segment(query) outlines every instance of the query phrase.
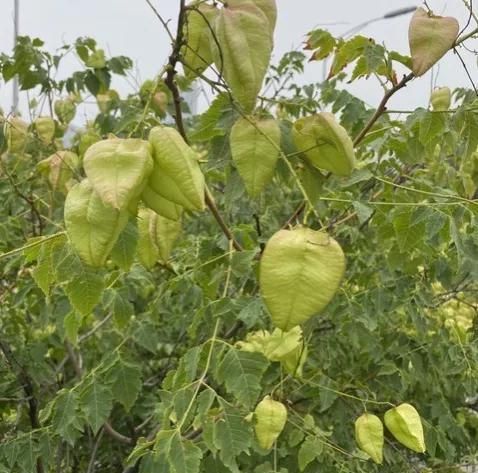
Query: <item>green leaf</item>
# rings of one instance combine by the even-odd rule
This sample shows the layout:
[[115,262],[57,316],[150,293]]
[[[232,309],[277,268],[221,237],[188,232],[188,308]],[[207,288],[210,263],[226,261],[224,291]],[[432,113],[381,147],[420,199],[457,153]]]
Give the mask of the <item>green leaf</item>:
[[84,166],[86,174],[93,187],[105,204],[109,204],[116,209],[122,210],[126,208],[132,200],[140,195],[153,168],[153,162],[151,154],[151,147],[148,142],[137,139],[119,139],[115,138],[97,142],[88,148],[84,157]]
[[124,407],[126,411],[129,411],[134,404],[142,387],[141,376],[141,370],[138,366],[125,362],[120,357],[108,374],[112,382],[112,392],[115,400],[120,402]]
[[409,211],[404,211],[395,216],[393,220],[393,225],[394,227],[398,245],[401,251],[407,251],[412,249],[416,246],[418,242],[422,241],[425,230],[425,222],[419,220],[415,220],[413,212]]
[[197,405],[196,416],[193,425],[196,430],[200,428],[206,421],[208,413],[212,406],[216,398],[216,394],[213,390],[206,389],[197,396]]
[[202,457],[202,452],[193,442],[181,438],[179,434],[172,436],[169,454],[169,461],[171,466],[175,472],[188,473],[198,473],[199,471],[200,461]]
[[272,25],[262,10],[251,2],[243,4],[229,6],[222,8],[215,23],[215,32],[219,43],[220,49],[213,42],[213,51],[216,67],[223,76],[230,88],[234,98],[242,107],[246,113],[250,113],[254,109],[257,97],[261,89],[264,78],[268,68],[273,46],[273,38],[270,28],[264,28],[264,25]]
[[134,261],[136,253],[136,248],[138,244],[138,230],[134,220],[130,220],[119,236],[111,252],[111,257],[114,263],[118,265],[125,272],[129,271]]
[[369,206],[360,202],[356,201],[353,204],[354,209],[357,214],[358,219],[361,224],[362,224],[368,221],[372,216],[374,212],[374,210]]
[[99,379],[93,377],[88,386],[82,391],[80,400],[81,408],[89,425],[92,429],[95,435],[108,418],[112,408],[113,400],[111,389],[109,386],[105,386],[101,384]]
[[227,93],[220,93],[215,97],[210,106],[203,114],[199,116],[198,123],[191,135],[191,139],[195,141],[209,141],[218,136],[223,136],[227,133],[223,122],[229,118],[234,116],[235,112],[229,96]]
[[155,453],[160,454],[167,458],[169,465],[175,473],[199,473],[199,467],[202,456],[202,452],[194,443],[189,440],[181,438],[180,434],[176,431],[160,431],[156,437],[155,448]]
[[64,289],[72,306],[82,315],[89,315],[97,304],[100,302],[104,287],[104,278],[99,274],[93,270],[85,267],[83,272],[74,276],[66,285]]
[[323,443],[319,441],[317,437],[308,436],[302,444],[299,450],[298,455],[298,465],[301,472],[305,470],[307,466],[315,460],[322,454],[323,448]]
[[151,189],[165,199],[190,210],[203,210],[205,206],[204,200],[205,192],[205,186],[204,177],[200,169],[196,153],[187,145],[181,136],[173,127],[154,127],[150,132],[149,139],[153,147],[154,169],[148,184]]
[[410,23],[409,30],[409,43],[412,60],[412,70],[416,76],[421,76],[426,72],[448,52],[452,48],[459,33],[459,24],[456,18],[436,16],[422,8],[417,8]]
[[390,74],[389,69],[387,66],[387,60],[384,47],[375,43],[375,42],[369,39],[368,44],[366,44],[361,55],[358,59],[350,80],[350,82],[362,77],[368,77],[373,74],[381,75],[386,77]]
[[324,169],[340,176],[349,176],[352,172],[355,166],[355,154],[352,141],[344,128],[336,122],[334,115],[327,112],[323,112],[319,114],[299,119],[294,123],[293,130],[294,141],[298,151],[303,153],[314,166],[320,169]]
[[219,456],[224,465],[229,468],[232,473],[239,473],[239,469],[236,460],[240,453],[247,452],[252,443],[252,435],[251,426],[244,420],[244,416],[237,410],[222,402],[221,403],[223,410],[223,419],[214,425],[214,443],[219,451]]
[[63,326],[65,334],[65,338],[70,341],[73,345],[77,345],[78,333],[83,319],[77,312],[73,311],[66,315],[63,321]]
[[52,254],[61,250],[61,249],[65,243],[65,237],[53,239],[39,245],[39,252],[36,258],[37,260],[37,264],[32,273],[33,278],[42,291],[44,292],[45,296],[49,295],[51,285],[55,282],[56,278]]
[[478,144],[478,119],[474,112],[465,112],[464,117],[464,122],[462,130],[460,132],[464,140],[464,144],[463,159],[467,159],[476,151]]
[[426,111],[425,112],[423,117],[420,121],[419,133],[419,137],[421,142],[425,146],[429,144],[434,147],[437,137],[441,136],[445,132],[446,118],[445,114]]
[[271,119],[261,120],[251,118],[242,118],[235,123],[231,131],[230,142],[232,157],[249,193],[253,197],[257,197],[268,183],[272,180],[279,155],[281,136],[280,128],[277,122]]
[[336,45],[336,41],[334,37],[327,30],[317,29],[308,34],[306,45],[306,49],[314,50],[311,60],[320,60],[324,59],[330,55],[333,51]]
[[239,402],[248,407],[252,407],[257,399],[262,389],[261,384],[262,377],[268,365],[267,360],[260,354],[241,351],[232,348],[227,353],[218,368],[217,373],[217,381],[225,384],[227,391],[235,396]]
[[358,35],[346,41],[341,41],[337,46],[331,69],[328,76],[329,79],[341,72],[346,66],[356,60],[363,54],[365,49],[369,46],[369,38]]
[[134,308],[132,304],[128,299],[128,295],[126,291],[118,291],[110,289],[112,295],[108,302],[108,307],[113,313],[114,320],[116,325],[120,330],[125,328],[128,324],[134,314]]
[[30,473],[36,471],[37,459],[39,456],[38,446],[31,432],[28,436],[19,442],[19,448],[22,454],[17,457],[17,463],[22,473]]
[[79,184],[74,186],[67,195],[64,212],[65,224],[70,241],[84,261],[91,266],[103,266],[115,244],[121,232],[128,222],[128,216],[126,212],[118,210],[104,203],[94,191],[88,180],[84,180]]
[[59,392],[54,405],[54,410],[52,420],[52,428],[57,433],[65,440],[72,445],[77,438],[81,435],[82,425],[78,413],[79,404],[78,400],[78,396],[75,391],[74,391],[64,389]]
[[261,293],[275,326],[286,332],[306,321],[311,317],[325,308],[337,291],[345,270],[345,258],[341,248],[337,242],[328,235],[322,232],[317,232],[304,227],[299,227],[293,230],[279,230],[268,242],[260,262],[260,283]]

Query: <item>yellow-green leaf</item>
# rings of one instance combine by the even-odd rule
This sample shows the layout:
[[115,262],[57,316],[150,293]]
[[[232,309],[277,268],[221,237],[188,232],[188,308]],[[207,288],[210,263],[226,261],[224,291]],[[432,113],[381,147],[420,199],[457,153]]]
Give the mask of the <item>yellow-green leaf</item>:
[[164,217],[175,221],[179,220],[182,214],[183,208],[175,203],[168,200],[157,193],[150,187],[146,186],[142,193],[141,197],[146,206],[153,210],[158,214]]
[[287,419],[287,409],[282,403],[273,400],[267,395],[256,407],[254,412],[255,422],[255,431],[258,443],[262,449],[270,450],[283,430]]
[[205,196],[205,182],[195,151],[187,145],[175,128],[159,126],[152,129],[148,138],[153,148],[154,168],[149,181],[149,187],[162,197],[189,210],[203,210],[205,206],[204,200]]
[[248,193],[253,197],[258,196],[263,189],[272,179],[279,156],[280,142],[281,137],[280,128],[277,122],[271,119],[263,120],[259,120],[251,117],[247,119],[243,118],[239,119],[233,126],[231,131],[230,142],[232,157],[243,180]]
[[230,87],[233,97],[243,108],[246,113],[250,113],[254,109],[257,97],[261,89],[264,78],[268,68],[273,46],[273,37],[270,27],[263,27],[270,24],[269,20],[262,10],[252,2],[239,2],[239,5],[228,5],[221,9],[215,23],[215,32],[219,43],[220,49],[213,42],[213,51],[216,67],[222,74],[225,80]]
[[218,11],[215,7],[203,3],[196,6],[190,5],[192,8],[188,10],[186,19],[185,32],[186,43],[182,49],[182,55],[185,66],[185,75],[189,78],[194,78],[196,74],[200,74],[212,64],[213,58],[211,43],[213,40],[212,31]]
[[285,331],[289,331],[294,327],[306,321],[315,314],[319,313],[330,301],[336,293],[345,270],[345,258],[340,246],[335,240],[325,233],[303,227],[299,227],[293,230],[281,230],[272,236],[267,244],[261,259],[260,270],[260,286],[263,299],[270,312],[274,325]]
[[355,435],[356,441],[361,450],[368,454],[373,461],[378,464],[382,464],[383,460],[384,431],[382,422],[378,417],[372,414],[364,413],[355,422]]
[[448,17],[436,16],[422,8],[417,8],[411,20],[409,27],[409,43],[412,60],[412,70],[416,76],[421,76],[426,72],[448,52],[453,46],[457,38],[459,31],[459,23],[454,17]]
[[151,154],[151,147],[148,142],[138,139],[122,139],[114,138],[97,142],[87,149],[84,159],[85,172],[93,187],[103,201],[117,209],[124,209],[136,197],[140,195],[153,168],[153,162]]
[[319,114],[299,119],[294,123],[293,130],[293,135],[295,144],[298,150],[304,154],[315,167],[329,171],[340,176],[349,176],[355,167],[355,154],[352,141],[347,132],[335,119],[333,114],[327,112],[323,112]]
[[69,239],[80,256],[87,264],[98,267],[103,266],[119,235],[128,222],[128,213],[114,208],[104,203],[87,179],[74,186],[68,194],[65,203],[64,214],[65,224]]
[[423,429],[419,413],[417,411],[412,405],[405,403],[386,411],[384,418],[385,424],[388,429],[395,438],[399,442],[406,447],[416,452],[421,453],[426,451]]

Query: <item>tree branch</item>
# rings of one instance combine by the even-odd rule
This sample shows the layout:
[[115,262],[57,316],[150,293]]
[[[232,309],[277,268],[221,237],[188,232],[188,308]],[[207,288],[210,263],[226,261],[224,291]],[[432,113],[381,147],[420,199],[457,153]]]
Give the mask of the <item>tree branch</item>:
[[368,132],[373,126],[379,118],[383,115],[386,110],[386,106],[391,97],[397,92],[403,88],[414,78],[415,78],[415,74],[413,72],[404,76],[400,82],[390,89],[386,91],[380,103],[375,112],[365,126],[361,131],[355,138],[353,143],[356,148],[365,137]]
[[[180,6],[176,36],[176,38],[173,44],[173,49],[169,57],[166,75],[165,82],[173,97],[174,106],[175,112],[174,119],[179,132],[187,144],[189,144],[185,128],[181,107],[182,99],[177,85],[175,79],[177,73],[176,66],[180,59],[180,53],[181,49],[184,44],[184,27],[186,20],[186,14],[187,10],[185,0],[180,0]],[[206,187],[205,200],[206,204],[216,220],[221,229],[229,241],[231,241],[234,247],[238,251],[244,250],[232,233],[219,211],[209,190]]]

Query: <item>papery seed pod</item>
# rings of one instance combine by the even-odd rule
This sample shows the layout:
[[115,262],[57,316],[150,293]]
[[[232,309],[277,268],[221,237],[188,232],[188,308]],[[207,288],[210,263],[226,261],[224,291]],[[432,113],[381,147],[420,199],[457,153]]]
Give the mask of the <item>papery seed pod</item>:
[[295,144],[298,150],[304,154],[314,167],[329,171],[340,176],[349,176],[355,167],[355,154],[352,141],[347,132],[335,119],[333,114],[327,112],[323,112],[319,114],[302,118],[295,122],[293,128],[293,136]]
[[451,92],[450,88],[446,87],[441,87],[433,90],[430,99],[430,103],[434,111],[448,111],[450,107],[451,103]]
[[409,43],[412,60],[412,70],[416,76],[421,76],[431,68],[436,63],[453,47],[459,32],[459,24],[456,18],[436,16],[422,8],[417,8],[411,20],[409,27]]
[[13,117],[5,122],[6,129],[7,145],[8,152],[12,154],[21,154],[24,152],[27,141],[28,135],[28,123],[17,117]]
[[235,164],[249,194],[253,197],[258,196],[266,185],[272,180],[276,166],[280,154],[280,146],[281,134],[279,125],[277,121],[270,119],[262,120],[251,117],[239,119],[232,127],[230,138],[230,144],[232,157]]
[[104,265],[120,234],[126,225],[129,217],[127,211],[116,209],[105,203],[95,191],[89,181],[85,179],[70,190],[65,201],[64,214],[65,225],[69,239],[81,258],[89,265],[99,267]]
[[205,206],[205,180],[199,165],[196,153],[184,140],[176,129],[162,126],[151,129],[149,140],[152,145],[154,162],[154,168],[147,185],[156,193],[166,199],[189,210],[203,210]]
[[361,450],[368,454],[373,461],[378,464],[382,464],[383,460],[384,430],[382,422],[376,415],[365,413],[355,421],[355,435],[356,441]]
[[85,172],[95,190],[105,202],[118,209],[126,208],[132,199],[140,196],[153,169],[153,161],[151,153],[151,145],[146,141],[138,139],[130,139],[112,138],[97,142],[87,149],[83,160]]
[[255,106],[258,95],[261,89],[265,75],[268,69],[273,47],[273,36],[270,26],[270,21],[261,8],[251,2],[241,2],[239,6],[233,2],[220,10],[214,25],[215,34],[220,48],[213,42],[213,52],[215,65],[229,86],[233,97],[240,105],[246,113],[251,113]]
[[384,421],[387,428],[400,443],[415,452],[422,453],[426,451],[423,429],[419,413],[417,411],[412,405],[405,403],[387,411],[384,417]]
[[255,431],[257,440],[260,447],[266,450],[271,449],[273,445],[283,430],[287,420],[287,409],[282,403],[272,400],[270,396],[266,396],[256,407],[254,412],[255,422]]
[[297,325],[302,324],[314,315],[320,312],[330,301],[337,291],[345,270],[345,257],[339,244],[326,233],[303,227],[299,227],[292,230],[281,230],[272,236],[267,244],[260,263],[260,286],[261,294],[270,313],[274,325],[287,332]]
[[76,104],[72,98],[68,98],[61,100],[57,100],[54,105],[54,111],[57,116],[59,121],[64,125],[68,124],[74,119],[76,112]]
[[39,138],[43,143],[47,145],[51,144],[54,139],[56,127],[55,122],[51,117],[45,116],[36,118],[33,124],[37,134]]

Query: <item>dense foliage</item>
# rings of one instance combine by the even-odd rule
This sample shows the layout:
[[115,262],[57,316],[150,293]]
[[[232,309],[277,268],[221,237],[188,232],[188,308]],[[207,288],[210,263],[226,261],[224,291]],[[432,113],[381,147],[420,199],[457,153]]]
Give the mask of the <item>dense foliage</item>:
[[[323,29],[309,32],[304,52],[292,51],[270,66],[276,16],[274,0],[199,1],[187,6],[181,1],[171,54],[161,72],[125,98],[110,88],[113,76],[128,76],[133,63],[126,57],[107,57],[92,38],[82,38],[53,55],[44,50],[42,41],[22,36],[12,54],[0,54],[0,71],[5,83],[17,76],[22,90],[30,92],[29,118],[5,114],[0,131],[0,268],[0,472],[239,473],[458,471],[458,466],[474,464],[478,455],[477,286],[478,268],[478,102],[472,90],[439,88],[432,93],[430,108],[390,113],[385,109],[391,95],[407,93],[406,85],[426,72],[450,49],[460,50],[478,31],[470,27],[460,31],[456,21],[418,9],[410,25],[411,57],[395,52],[367,37],[336,38]],[[378,79],[385,87],[384,98],[375,110],[345,90],[348,81]],[[202,115],[192,116],[182,96],[199,81],[209,90],[213,101]],[[307,60],[330,61],[330,75],[325,82],[297,86]],[[78,107],[95,99],[99,113],[79,130],[71,126]],[[61,80],[57,72],[65,55],[75,54],[85,67]]]

